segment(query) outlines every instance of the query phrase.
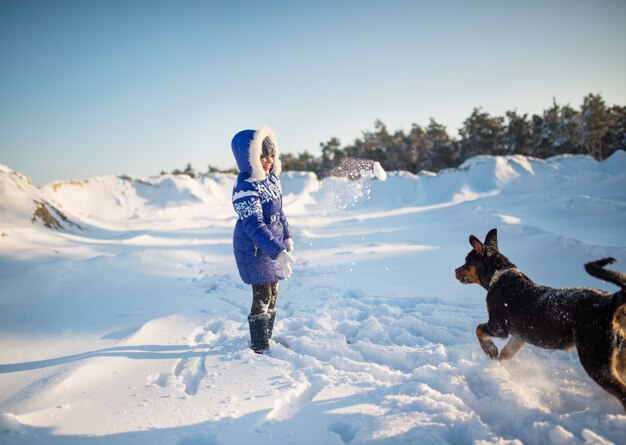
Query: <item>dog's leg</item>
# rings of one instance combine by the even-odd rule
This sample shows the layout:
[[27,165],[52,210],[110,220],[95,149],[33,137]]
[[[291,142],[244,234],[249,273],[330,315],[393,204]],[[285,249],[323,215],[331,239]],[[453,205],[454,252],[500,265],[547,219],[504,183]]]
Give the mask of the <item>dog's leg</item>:
[[624,368],[624,352],[623,348],[611,350],[611,346],[607,344],[602,347],[595,350],[585,346],[586,341],[577,342],[577,347],[580,361],[588,375],[599,385],[610,394],[618,399],[626,412],[626,385],[621,374]]
[[621,395],[616,396],[620,398],[626,412],[626,305],[622,305],[615,313],[613,320],[613,349],[611,357],[611,372],[613,379],[621,389]]
[[498,359],[498,349],[494,342],[492,341],[492,337],[485,333],[486,324],[479,324],[476,329],[476,334],[478,338],[479,343],[482,349],[490,358],[494,359]]
[[526,343],[517,335],[513,335],[502,349],[498,358],[500,360],[507,360],[513,358],[521,349]]
[[612,363],[609,370],[601,373],[601,375],[594,377],[593,375],[594,380],[609,393],[618,399],[626,412],[626,385],[620,375],[615,363]]

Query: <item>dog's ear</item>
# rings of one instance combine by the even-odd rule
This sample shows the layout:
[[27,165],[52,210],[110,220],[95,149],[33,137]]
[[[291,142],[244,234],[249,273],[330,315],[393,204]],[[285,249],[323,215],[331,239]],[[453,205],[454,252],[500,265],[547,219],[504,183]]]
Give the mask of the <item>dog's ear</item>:
[[490,230],[486,236],[484,244],[491,247],[498,249],[497,230],[496,228]]
[[469,241],[473,248],[475,252],[479,254],[480,255],[482,255],[484,250],[484,246],[480,241],[480,240],[473,235],[470,235],[469,240]]

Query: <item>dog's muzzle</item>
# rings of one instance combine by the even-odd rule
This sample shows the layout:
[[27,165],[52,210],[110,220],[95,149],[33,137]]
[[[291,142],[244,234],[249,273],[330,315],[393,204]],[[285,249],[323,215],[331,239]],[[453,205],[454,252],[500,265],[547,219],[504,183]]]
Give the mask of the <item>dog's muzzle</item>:
[[466,273],[462,267],[458,267],[460,268],[455,269],[455,276],[457,280],[465,284],[468,282],[468,278]]

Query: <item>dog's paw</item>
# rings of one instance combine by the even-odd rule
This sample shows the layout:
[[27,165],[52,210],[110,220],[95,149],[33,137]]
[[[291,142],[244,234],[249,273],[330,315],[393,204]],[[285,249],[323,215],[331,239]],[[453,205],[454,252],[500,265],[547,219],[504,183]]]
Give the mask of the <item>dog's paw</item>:
[[482,349],[485,353],[489,357],[494,360],[498,358],[499,352],[497,346],[492,341],[488,341],[486,342],[481,342],[480,344]]

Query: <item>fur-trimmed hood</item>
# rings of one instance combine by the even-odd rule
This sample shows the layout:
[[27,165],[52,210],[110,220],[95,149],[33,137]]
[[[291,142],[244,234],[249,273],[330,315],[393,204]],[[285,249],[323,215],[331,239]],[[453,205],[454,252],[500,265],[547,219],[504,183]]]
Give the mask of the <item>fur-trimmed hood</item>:
[[262,143],[264,139],[269,137],[275,148],[274,162],[270,172],[276,175],[280,175],[281,169],[280,152],[275,135],[272,129],[268,127],[262,127],[256,130],[249,129],[238,132],[232,139],[231,146],[240,172],[249,174],[251,180],[258,181],[265,179],[267,176],[264,171],[260,159],[262,151]]

